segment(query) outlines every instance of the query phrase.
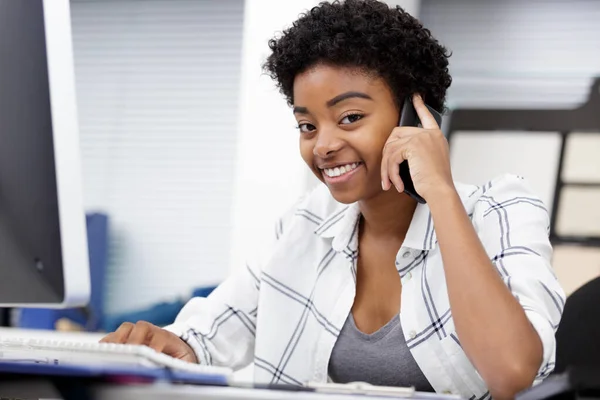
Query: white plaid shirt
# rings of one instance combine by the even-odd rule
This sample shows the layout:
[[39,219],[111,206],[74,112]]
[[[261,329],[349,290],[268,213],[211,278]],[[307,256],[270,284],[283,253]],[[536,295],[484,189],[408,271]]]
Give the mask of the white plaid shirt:
[[[353,304],[355,293],[359,211],[358,204],[344,205],[336,202],[323,184],[300,201],[276,226],[274,240],[259,259],[248,262],[244,268],[221,284],[209,297],[192,299],[180,313],[174,325],[167,328],[181,337],[194,349],[201,363],[240,368],[254,361],[256,382],[299,384],[309,381],[324,382],[328,380],[328,364],[332,349]],[[555,355],[555,333],[566,298],[550,266],[552,249],[548,238],[549,218],[542,202],[532,194],[521,178],[506,175],[480,187],[456,184],[460,197],[491,260],[507,286],[520,303],[543,343],[543,361],[538,372],[538,382],[553,370]],[[400,316],[408,347],[423,373],[437,392],[451,392],[473,400],[490,398],[483,380],[462,350],[455,328],[449,303],[442,261],[428,205],[418,205],[404,242],[397,254],[396,265],[402,284],[402,308]]]

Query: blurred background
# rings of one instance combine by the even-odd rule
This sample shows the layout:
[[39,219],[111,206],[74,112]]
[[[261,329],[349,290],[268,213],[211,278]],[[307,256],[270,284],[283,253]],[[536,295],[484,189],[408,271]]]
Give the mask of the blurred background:
[[[268,52],[267,41],[318,1],[302,0],[71,0],[75,63],[84,181],[84,198],[87,211],[108,216],[105,274],[103,282],[103,314],[113,317],[113,325],[105,324],[106,330],[125,319],[137,319],[139,311],[155,310],[159,304],[176,304],[171,313],[196,290],[213,287],[242,265],[245,256],[272,230],[274,221],[294,200],[317,183],[299,157],[294,117],[269,78],[261,73],[261,65]],[[449,111],[444,128],[450,135],[454,178],[479,185],[504,172],[525,176],[553,214],[552,236],[556,250],[554,263],[560,280],[568,294],[600,273],[600,123],[538,130],[534,125],[509,127],[500,114],[501,128],[472,126],[468,129],[452,128],[452,116],[462,111],[465,118],[478,110],[574,110],[588,101],[594,78],[600,76],[600,2],[592,0],[500,0],[483,2],[474,0],[400,0],[387,3],[400,5],[419,18],[453,54],[450,60],[453,83],[448,96]]]

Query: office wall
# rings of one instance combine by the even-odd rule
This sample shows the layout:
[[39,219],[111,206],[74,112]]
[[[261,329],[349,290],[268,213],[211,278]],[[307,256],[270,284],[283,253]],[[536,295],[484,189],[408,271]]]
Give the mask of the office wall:
[[118,312],[144,306],[160,300],[187,295],[193,287],[220,282],[227,275],[232,224],[231,220],[241,55],[241,43],[244,4],[242,0],[162,0],[148,1],[126,0],[72,0],[72,17],[83,165],[85,206],[89,210],[103,210],[111,216],[111,243],[106,302],[107,312]]

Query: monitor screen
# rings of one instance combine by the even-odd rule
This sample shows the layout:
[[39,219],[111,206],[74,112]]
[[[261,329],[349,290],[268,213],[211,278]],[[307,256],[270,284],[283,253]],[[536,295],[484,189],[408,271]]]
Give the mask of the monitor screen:
[[[85,243],[84,216],[80,199],[81,184],[76,180],[60,174],[66,169],[78,169],[78,140],[70,140],[67,152],[65,145],[58,142],[76,138],[77,132],[61,132],[63,128],[76,127],[76,123],[72,59],[50,54],[48,43],[48,14],[45,19],[44,0],[15,1],[11,0],[0,0],[0,304],[39,305],[43,304],[58,306],[71,302],[73,288],[69,288],[69,273],[80,281],[70,283],[81,286],[74,291],[89,291],[89,273]],[[59,87],[56,79],[51,78],[50,57],[54,58],[55,78],[70,72],[64,87]],[[53,0],[54,14],[61,9],[68,11],[68,3]],[[86,302],[87,296],[77,295],[76,303]],[[58,123],[61,118],[72,118],[72,123]],[[72,98],[65,101],[64,93],[70,93]],[[79,265],[65,266],[70,261]],[[71,47],[69,36],[66,46]],[[79,236],[74,240],[69,240],[74,235]]]

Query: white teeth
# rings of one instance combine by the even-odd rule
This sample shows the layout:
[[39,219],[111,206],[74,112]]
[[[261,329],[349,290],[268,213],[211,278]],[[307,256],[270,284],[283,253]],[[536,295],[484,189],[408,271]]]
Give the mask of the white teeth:
[[341,166],[333,168],[329,168],[323,169],[323,170],[327,176],[332,177],[337,177],[351,171],[356,168],[359,164],[360,163],[350,163],[352,164],[348,164]]

